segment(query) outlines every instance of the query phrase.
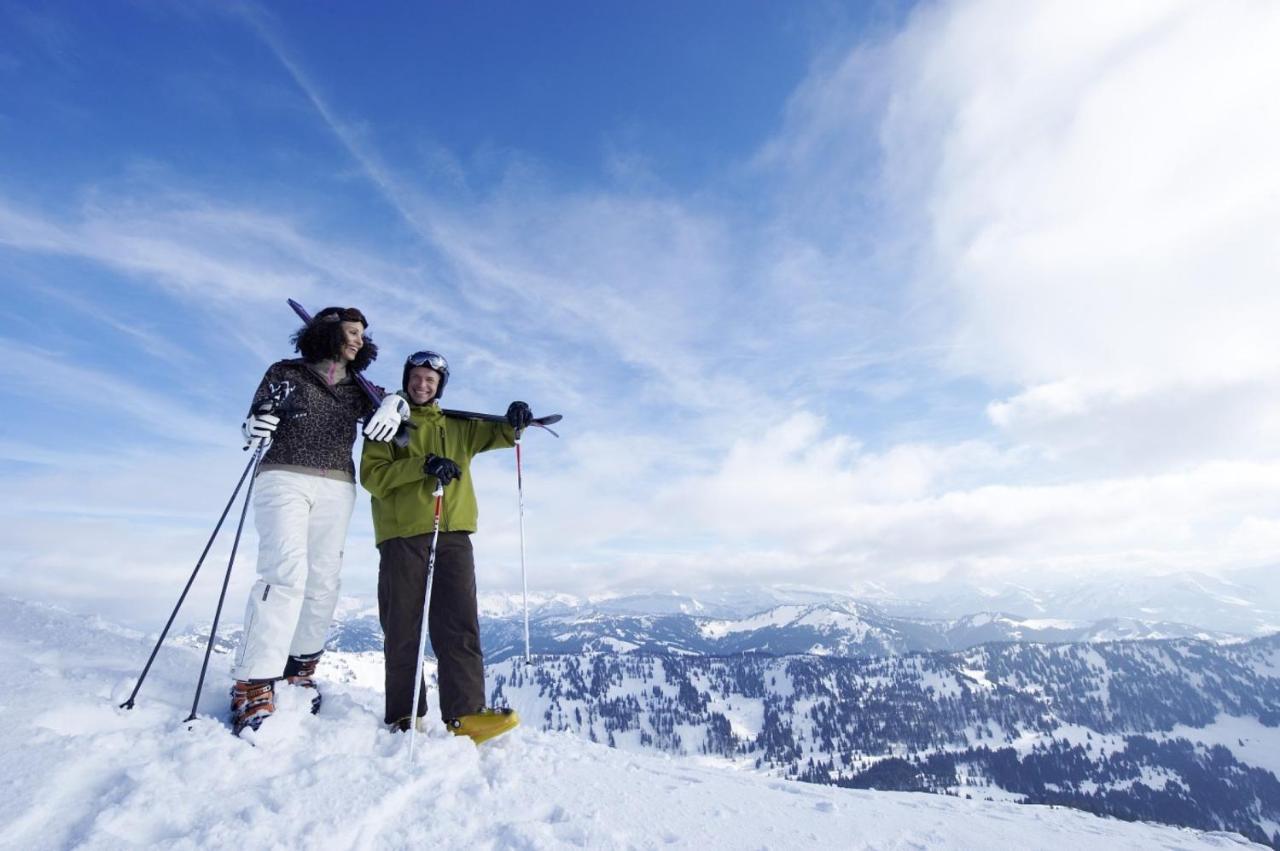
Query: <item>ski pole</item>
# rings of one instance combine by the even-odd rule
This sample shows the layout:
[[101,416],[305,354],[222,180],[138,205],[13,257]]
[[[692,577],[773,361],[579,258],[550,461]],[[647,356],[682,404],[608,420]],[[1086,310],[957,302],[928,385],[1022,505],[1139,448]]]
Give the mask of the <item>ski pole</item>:
[[[218,624],[249,505],[251,501],[255,478],[251,476],[231,550],[226,571],[219,596],[193,701],[190,715],[183,723],[196,720],[196,712],[212,649],[212,644],[217,632]],[[250,463],[250,468],[255,471],[270,440],[260,440]]]
[[518,434],[515,443],[519,520],[520,558],[523,590],[525,665],[531,665],[528,589],[525,553],[524,514],[522,478],[521,443]]
[[238,482],[200,556],[144,667],[130,696],[120,707],[126,709],[132,709],[135,703],[135,699],[155,659],[162,644],[178,613],[234,502],[247,477],[258,461],[260,455],[256,452],[246,466]]
[[414,689],[411,707],[410,728],[409,761],[412,765],[418,717],[417,709],[422,680],[423,662],[428,629],[431,586],[440,526],[443,486],[437,478],[437,486],[433,493],[435,498],[432,540],[428,559],[420,635],[414,681]]

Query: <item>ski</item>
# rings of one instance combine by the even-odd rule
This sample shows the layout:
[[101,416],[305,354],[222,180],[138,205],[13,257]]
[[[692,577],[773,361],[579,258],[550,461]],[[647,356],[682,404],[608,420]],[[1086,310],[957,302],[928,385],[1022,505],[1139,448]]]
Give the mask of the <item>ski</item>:
[[[462,419],[506,423],[506,417],[502,415],[480,413],[449,409],[442,409],[442,413],[447,417]],[[354,378],[370,400],[375,406],[381,404],[384,394],[361,374],[355,373]],[[530,424],[545,429],[554,436],[559,437],[558,433],[547,427],[562,420],[560,413],[533,419]],[[287,303],[305,323],[311,323],[311,315],[301,304],[290,298]],[[402,446],[407,445],[408,437],[404,427],[416,428],[415,424],[406,420],[394,439],[396,444]]]
[[[442,413],[447,417],[470,420],[503,423],[507,423],[505,415],[481,413],[450,409],[441,409]],[[563,418],[561,414],[553,414],[542,417],[531,419],[530,424],[543,428],[554,436],[559,437],[558,433],[547,427],[558,422]]]

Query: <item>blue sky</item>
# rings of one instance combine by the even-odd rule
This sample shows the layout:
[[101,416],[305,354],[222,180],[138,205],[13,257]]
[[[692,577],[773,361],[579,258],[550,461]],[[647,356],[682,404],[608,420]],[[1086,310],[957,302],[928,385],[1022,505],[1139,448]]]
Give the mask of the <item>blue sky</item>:
[[[1250,568],[1275,562],[1280,488],[1276,257],[1280,66],[1266,47],[1280,26],[1275,8],[1242,1],[1206,9],[1173,2],[1080,13],[1069,4],[931,3],[411,4],[358,12],[334,5],[186,3],[23,4],[0,3],[0,252],[7,305],[0,472],[16,507],[1,523],[0,590],[139,618],[177,590],[243,463],[236,427],[263,368],[284,355],[295,323],[285,303],[359,305],[384,353],[369,376],[394,384],[404,353],[429,346],[450,356],[452,406],[499,411],[514,397],[565,415],[562,440],[534,433],[527,443],[527,528],[536,589],[585,593],[792,581],[848,590],[868,581],[900,588],[949,576],[1012,579]],[[480,462],[482,588],[519,588],[511,457]],[[370,593],[377,563],[362,497],[347,550],[346,590]],[[235,588],[251,579],[252,539]]]

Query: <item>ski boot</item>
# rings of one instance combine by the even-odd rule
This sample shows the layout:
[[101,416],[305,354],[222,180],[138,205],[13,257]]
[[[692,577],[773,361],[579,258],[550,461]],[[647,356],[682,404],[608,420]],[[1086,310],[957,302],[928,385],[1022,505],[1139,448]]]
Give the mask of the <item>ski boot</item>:
[[318,714],[322,701],[322,697],[314,677],[318,661],[323,651],[301,656],[290,656],[284,670],[284,679],[291,685],[312,689],[311,708],[312,714]]
[[519,724],[519,717],[512,708],[494,708],[484,707],[473,714],[463,715],[458,718],[445,720],[446,727],[456,736],[469,736],[477,745],[513,729]]
[[[408,732],[410,728],[410,718],[407,716],[387,725],[388,731],[394,733]],[[414,725],[416,731],[420,733],[425,732],[424,727],[424,720],[422,716],[416,718]]]
[[233,732],[238,737],[246,727],[256,731],[265,719],[274,713],[274,680],[252,680],[250,681],[236,681],[231,690],[231,705]]

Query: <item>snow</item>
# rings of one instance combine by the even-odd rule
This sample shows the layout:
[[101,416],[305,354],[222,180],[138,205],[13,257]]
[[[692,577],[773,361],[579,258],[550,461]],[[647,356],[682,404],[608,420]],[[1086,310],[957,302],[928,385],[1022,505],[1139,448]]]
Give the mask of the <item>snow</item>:
[[[0,847],[29,849],[162,847],[184,849],[259,847],[338,849],[464,848],[965,848],[1018,849],[1027,848],[1190,849],[1247,847],[1240,837],[1098,818],[1078,811],[919,794],[872,792],[811,785],[700,765],[691,760],[630,753],[526,727],[479,748],[431,723],[418,740],[415,765],[407,762],[407,739],[381,728],[381,694],[366,683],[371,672],[358,670],[350,683],[328,679],[336,670],[320,665],[326,700],[319,716],[310,716],[304,691],[281,688],[278,713],[258,732],[237,740],[226,728],[227,659],[214,654],[196,722],[185,724],[201,654],[175,645],[161,651],[132,711],[117,707],[128,696],[153,639],[110,630],[60,611],[0,598],[0,669],[11,686],[0,700],[0,751],[5,769],[5,794],[0,796]],[[737,722],[750,727],[755,712],[733,701]]]
[[960,691],[955,676],[950,672],[941,672],[926,669],[920,672],[919,678],[920,688],[924,691],[930,690],[942,697],[957,697]]
[[861,640],[868,631],[868,627],[858,616],[826,607],[819,607],[811,610],[798,619],[794,621],[793,626],[810,626],[823,631],[830,631],[839,630],[849,633],[857,640]]
[[[525,600],[522,593],[489,592],[481,591],[477,595],[477,606],[482,617],[514,617],[523,613]],[[543,614],[557,612],[569,611],[584,605],[586,601],[581,598],[568,594],[531,592],[528,597],[528,605],[531,613]],[[376,602],[371,605],[372,613],[377,615]]]
[[863,641],[872,628],[857,615],[834,605],[815,605],[811,606],[783,605],[741,619],[733,620],[712,620],[703,622],[698,625],[699,632],[707,639],[720,639],[732,634],[755,631],[772,627],[808,627],[823,633],[844,632],[848,640]]
[[1280,727],[1266,727],[1255,718],[1243,718],[1222,714],[1217,717],[1214,723],[1200,728],[1178,725],[1167,733],[1146,733],[1153,738],[1168,739],[1182,738],[1208,746],[1225,745],[1239,761],[1268,771],[1280,778]]
[[[326,677],[361,689],[382,691],[385,680],[384,658],[381,651],[329,653],[325,655]],[[435,661],[427,658],[424,662],[424,673],[429,683],[435,673]]]
[[1038,618],[1034,619],[1025,619],[1015,622],[1025,627],[1037,630],[1057,629],[1062,630],[1081,629],[1087,626],[1089,622],[1074,620],[1047,618]]
[[640,645],[625,640],[611,637],[602,637],[590,643],[590,649],[594,651],[609,651],[619,653],[626,653],[637,649]]
[[988,679],[985,671],[965,668],[961,668],[959,671],[972,681],[987,690],[993,690],[997,687]]
[[[730,699],[713,695],[709,702],[709,710],[724,715],[730,725],[732,733],[742,739],[752,739],[764,729],[764,703],[761,699],[744,697],[737,695]],[[699,728],[698,733],[704,732]]]
[[777,607],[743,619],[733,620],[709,621],[699,625],[699,630],[705,637],[717,639],[733,633],[759,630],[772,626],[784,626],[792,622],[805,611],[803,607],[791,605]]

